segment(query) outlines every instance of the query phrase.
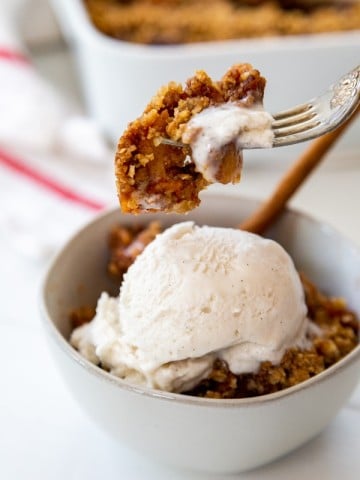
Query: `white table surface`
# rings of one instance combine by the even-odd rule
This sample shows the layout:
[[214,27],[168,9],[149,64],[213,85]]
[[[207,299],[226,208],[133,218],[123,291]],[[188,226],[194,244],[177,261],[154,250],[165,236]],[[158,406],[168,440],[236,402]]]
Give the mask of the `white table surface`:
[[[84,479],[201,479],[205,476],[175,471],[151,463],[117,444],[97,428],[85,415],[73,399],[56,370],[48,351],[38,312],[38,300],[41,280],[49,259],[43,258],[21,248],[3,231],[0,240],[0,363],[1,367],[0,388],[0,480],[46,479],[57,480]],[[325,431],[315,439],[295,452],[267,466],[247,473],[223,477],[228,479],[271,480],[305,479],[328,480],[356,480],[360,474],[360,385],[348,403]],[[343,157],[330,159],[312,177],[292,201],[293,205],[334,225],[360,245],[360,153],[354,152]],[[73,70],[66,51],[38,54],[35,63],[65,92],[81,103]],[[247,166],[240,186],[229,190],[262,198],[270,192],[285,167],[276,163],[271,165],[255,163]],[[74,220],[67,224],[66,236],[88,218],[89,214],[69,213],[70,209],[63,205],[56,207],[57,199],[49,199],[49,209],[54,208],[58,213],[60,219],[53,219],[48,229],[59,228],[61,214]],[[0,206],[4,203],[4,194],[10,196],[5,187],[12,174],[0,169]],[[107,175],[99,177],[104,191],[108,189],[110,202],[115,204],[115,193]],[[28,212],[43,211],[44,193],[39,196],[34,195]],[[19,189],[12,192],[15,198],[25,188],[19,179]],[[30,242],[41,241],[35,236]]]

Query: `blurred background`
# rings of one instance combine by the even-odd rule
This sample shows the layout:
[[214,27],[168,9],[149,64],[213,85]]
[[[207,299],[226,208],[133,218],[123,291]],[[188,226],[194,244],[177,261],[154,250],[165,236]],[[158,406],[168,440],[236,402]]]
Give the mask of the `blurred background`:
[[[38,296],[44,273],[50,260],[67,239],[80,227],[107,208],[117,206],[113,164],[116,142],[128,122],[138,115],[159,86],[171,80],[183,81],[200,67],[217,79],[235,62],[251,62],[268,79],[264,105],[270,112],[284,109],[318,94],[343,74],[360,63],[360,3],[354,0],[350,11],[346,0],[332,1],[315,0],[317,9],[304,0],[299,11],[293,1],[281,7],[275,1],[265,5],[259,0],[250,0],[251,6],[239,0],[207,0],[208,9],[200,8],[200,25],[191,12],[179,16],[180,30],[175,25],[177,6],[185,8],[196,0],[141,0],[137,2],[114,0],[86,0],[98,28],[91,21],[82,0],[0,0],[0,333],[2,340],[0,355],[2,386],[0,398],[0,477],[9,480],[61,478],[113,478],[115,472],[125,473],[124,478],[169,478],[168,471],[159,476],[157,468],[140,463],[95,430],[63,386],[47,354],[38,313]],[[290,202],[293,206],[327,222],[360,244],[359,188],[360,182],[360,123],[358,119]],[[358,435],[360,402],[357,394],[327,433],[303,449],[247,478],[275,479],[303,478],[305,467],[308,477],[353,480],[360,464],[353,439]],[[303,145],[267,151],[246,152],[243,179],[238,186],[212,186],[210,190],[266,198],[289,166],[308,145]],[[199,43],[216,19],[223,19],[228,10],[241,4],[246,10],[246,23],[241,26],[249,38],[238,40],[231,35],[236,26],[220,30],[215,26],[216,36],[203,44]],[[117,15],[119,6],[135,8],[137,3],[142,4],[142,12]],[[147,8],[171,8],[171,14],[150,16]],[[127,20],[120,33],[114,17]],[[328,33],[338,25],[351,30]],[[178,38],[191,38],[197,40],[183,43]],[[313,22],[309,22],[308,12],[313,12]]]

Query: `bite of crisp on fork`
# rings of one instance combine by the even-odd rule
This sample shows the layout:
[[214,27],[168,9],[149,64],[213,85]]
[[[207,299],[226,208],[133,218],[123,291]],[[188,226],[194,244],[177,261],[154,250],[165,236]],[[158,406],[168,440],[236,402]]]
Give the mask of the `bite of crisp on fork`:
[[184,213],[200,205],[199,192],[212,183],[239,183],[241,174],[243,149],[268,148],[294,144],[321,136],[339,127],[355,112],[360,102],[360,66],[356,67],[327,89],[324,93],[305,103],[272,115],[265,111],[262,104],[266,80],[250,64],[239,64],[231,67],[219,81],[214,81],[203,71],[199,71],[186,82],[185,86],[172,82],[161,88],[138,119],[131,123],[119,141],[115,163],[118,192],[123,212],[135,213],[161,211]]
[[119,140],[115,163],[117,186],[122,212],[136,213],[162,211],[184,213],[200,205],[199,192],[213,182],[228,183],[236,183],[240,181],[242,162],[242,148],[271,147],[274,135],[271,127],[273,118],[261,108],[266,80],[250,64],[239,64],[231,67],[219,81],[214,81],[203,71],[197,71],[194,76],[188,79],[185,86],[172,82],[160,89],[150,102],[141,116],[130,124]]

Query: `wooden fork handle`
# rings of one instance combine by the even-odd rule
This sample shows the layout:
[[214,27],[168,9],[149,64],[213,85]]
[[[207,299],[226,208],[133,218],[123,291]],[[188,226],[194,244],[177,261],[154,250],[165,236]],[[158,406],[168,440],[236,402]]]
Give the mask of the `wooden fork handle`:
[[270,197],[252,214],[239,225],[239,228],[254,233],[261,233],[274,221],[284,208],[287,202],[313,170],[321,161],[327,152],[348,127],[360,111],[358,106],[353,115],[343,124],[335,130],[313,141],[305,151],[284,175]]

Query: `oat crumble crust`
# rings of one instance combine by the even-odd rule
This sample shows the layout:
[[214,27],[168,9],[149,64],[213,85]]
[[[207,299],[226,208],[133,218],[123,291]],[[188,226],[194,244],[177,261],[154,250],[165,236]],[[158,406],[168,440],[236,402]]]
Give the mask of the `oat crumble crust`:
[[[162,138],[180,141],[186,126],[190,119],[205,108],[227,102],[235,102],[244,107],[249,107],[262,102],[266,80],[249,64],[236,64],[228,70],[220,81],[214,81],[202,70],[196,72],[194,76],[188,79],[184,87],[180,84],[172,82],[160,89],[150,102],[141,117],[131,123],[119,140],[115,161],[115,171],[120,204],[123,212],[134,213],[161,211],[184,213],[200,205],[199,192],[210,184],[197,172],[191,158],[191,150],[189,146],[179,148],[161,143]],[[234,179],[231,175],[241,161],[241,157],[232,143],[221,152],[221,168],[216,178],[220,183],[236,182],[240,180],[239,176]]]
[[112,229],[109,236],[109,243],[110,257],[107,268],[111,277],[120,279],[135,259],[154,238],[157,234],[161,232],[161,226],[159,221],[153,221],[145,228],[140,226],[128,227],[117,226]]
[[[300,275],[304,289],[309,318],[322,330],[321,336],[314,333],[311,339],[311,347],[306,350],[291,348],[286,352],[279,365],[274,365],[269,362],[263,362],[257,373],[234,375],[223,361],[219,360],[215,361],[209,377],[200,382],[194,389],[183,394],[201,397],[221,399],[226,398],[243,398],[263,395],[276,392],[295,385],[320,373],[338,361],[352,351],[359,344],[359,320],[355,314],[347,308],[345,301],[340,298],[329,297],[321,293],[304,275]],[[136,250],[140,253],[154,237],[154,232],[161,232],[161,225],[157,222],[152,222],[146,227],[134,227],[115,226],[109,234],[109,244],[110,256],[108,266],[108,272],[121,283],[123,275],[136,256]],[[95,313],[94,309],[89,307],[81,307],[70,314],[73,329],[91,320]],[[133,253],[130,261],[127,253],[130,249]]]
[[129,42],[160,45],[260,37],[319,33],[337,31],[355,30],[360,28],[360,4],[356,2],[351,3],[319,2],[307,0],[113,0],[83,0],[94,26],[106,35]]

